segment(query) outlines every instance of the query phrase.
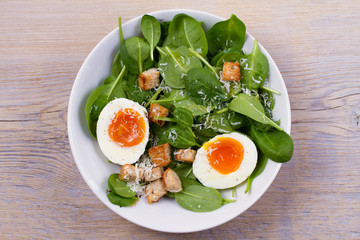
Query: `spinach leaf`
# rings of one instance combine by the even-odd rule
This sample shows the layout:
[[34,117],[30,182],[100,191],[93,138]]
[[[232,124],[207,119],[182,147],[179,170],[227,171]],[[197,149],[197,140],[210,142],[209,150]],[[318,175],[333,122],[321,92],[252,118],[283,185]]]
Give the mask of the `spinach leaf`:
[[211,64],[214,66],[216,66],[220,58],[227,53],[234,52],[241,53],[239,54],[244,55],[243,50],[242,52],[241,48],[235,47],[231,48],[226,48],[220,52],[215,56],[211,59]]
[[216,132],[221,133],[228,133],[233,131],[233,130],[228,120],[227,119],[227,114],[225,113],[220,114],[212,113],[214,114],[210,114],[205,118],[204,119],[204,126],[206,129],[210,129]]
[[182,107],[192,112],[193,117],[200,116],[211,111],[216,106],[205,106],[200,104],[196,104],[192,99],[188,98],[187,99],[179,100],[174,101],[173,104],[176,108]]
[[191,185],[186,187],[180,192],[174,194],[176,200],[179,205],[185,209],[196,212],[208,212],[213,211],[219,208],[222,204],[223,199],[220,193],[216,189],[197,185]]
[[128,198],[136,196],[136,192],[133,191],[127,186],[126,182],[122,181],[120,178],[120,174],[115,173],[110,175],[108,181],[108,188],[109,186],[110,191],[122,197]]
[[184,78],[186,74],[190,69],[198,67],[202,67],[201,61],[196,57],[194,55],[190,56],[188,47],[182,46],[175,49],[172,49],[167,46],[160,49],[167,55],[165,55],[160,52],[159,70],[166,84],[167,85],[173,88],[184,88],[185,86],[184,82]]
[[114,76],[118,76],[120,72],[123,67],[123,62],[122,64],[121,57],[120,50],[119,50],[115,57],[113,61],[112,68],[112,75]]
[[181,108],[176,108],[173,113],[173,115],[177,123],[180,127],[187,127],[191,129],[191,128],[193,124],[193,116],[191,112],[185,108],[183,108],[179,107]]
[[138,84],[138,79],[137,75],[129,75],[127,82],[126,80],[126,85],[128,92],[128,99],[138,102],[138,103],[143,105],[150,100],[153,94],[154,94],[154,90],[153,89],[147,90],[146,91],[141,89]]
[[150,54],[150,47],[146,40],[144,38],[140,37],[132,37],[126,40],[125,39],[125,44],[127,51],[128,55],[135,61],[136,61],[138,67],[139,73],[143,72],[143,63],[145,59],[149,58]]
[[189,148],[195,145],[199,146],[196,142],[193,136],[191,130],[190,132],[188,128],[182,128],[179,126],[174,126],[170,128],[169,128],[165,133],[167,140],[168,143],[177,148]]
[[162,46],[164,42],[168,35],[168,31],[171,21],[164,21],[160,23],[161,27],[161,35],[160,40],[158,44],[160,46]]
[[133,197],[129,198],[122,197],[112,192],[109,192],[107,195],[108,198],[111,203],[117,205],[121,207],[125,207],[133,205],[138,199],[137,197]]
[[218,105],[221,100],[225,99],[225,92],[221,83],[214,74],[207,70],[203,68],[192,68],[187,74],[185,78],[185,88],[190,98],[196,103],[201,105],[210,106],[214,106]]
[[217,54],[221,51],[227,48],[234,48],[232,47],[242,48],[245,41],[246,32],[246,28],[244,23],[233,14],[230,19],[223,21],[217,23],[212,26],[207,33],[207,37],[209,49],[209,56],[213,56]]
[[180,179],[182,183],[182,187],[183,189],[189,186],[194,185],[202,186],[202,184],[195,179],[197,178],[192,178],[179,176]]
[[177,89],[171,89],[171,90],[168,94],[166,90],[165,89],[164,93],[166,94],[162,95],[166,97],[161,97],[157,100],[153,100],[152,103],[159,103],[163,105],[168,108],[171,106],[165,106],[165,104],[170,104],[177,108],[184,108],[190,111],[194,117],[202,115],[209,112],[213,110],[214,106],[210,107],[204,107],[206,106],[196,104],[193,100],[189,98],[183,90]]
[[103,108],[111,101],[116,98],[121,98],[126,96],[122,88],[122,80],[124,75],[126,71],[126,67],[124,67],[116,79],[113,77],[109,77],[104,81],[106,84],[98,87],[94,90],[92,92],[89,96],[86,103],[85,108],[85,115],[89,131],[94,138],[96,138],[96,131],[97,121],[100,114]]
[[227,113],[227,118],[232,129],[235,130],[239,129],[240,128],[245,125],[246,121],[246,117],[243,115],[230,110]]
[[141,23],[141,30],[144,37],[148,42],[150,46],[150,56],[153,61],[154,59],[153,52],[160,39],[161,33],[161,28],[160,24],[156,18],[152,16],[148,15],[144,15],[142,18]]
[[293,152],[293,142],[290,136],[284,131],[280,131],[276,129],[271,129],[268,131],[263,131],[259,130],[255,125],[250,128],[250,136],[257,146],[264,154],[266,156],[272,160],[276,162],[283,163],[288,161],[291,159]]
[[173,19],[170,24],[168,31],[168,35],[164,43],[164,47],[169,45],[175,47],[185,46],[189,47],[198,52],[205,57],[208,52],[208,45],[205,33],[201,25],[198,21],[191,17],[185,14],[177,14]]
[[193,164],[185,163],[179,163],[181,164],[177,164],[177,166],[173,169],[177,174],[180,177],[185,177],[191,179],[196,179],[195,175],[193,174],[192,165]]
[[250,190],[253,180],[263,172],[267,164],[268,160],[268,159],[262,152],[258,150],[258,157],[256,166],[254,170],[248,178],[247,180],[247,184],[245,192],[246,193]]
[[246,87],[253,90],[257,89],[263,85],[268,75],[269,71],[269,64],[268,60],[264,54],[260,50],[258,46],[258,42],[259,41],[255,40],[254,45],[252,51],[249,55],[245,56],[241,63],[241,82],[246,85]]
[[241,59],[244,58],[244,55],[238,52],[229,52],[220,57],[216,64],[216,67],[220,69],[222,69],[224,64],[224,62],[240,62]]
[[138,66],[137,60],[132,59],[129,54],[125,44],[121,44],[120,47],[120,52],[121,58],[129,73],[136,75],[140,74],[140,72]]
[[160,145],[166,143],[167,141],[167,133],[166,131],[170,128],[174,126],[176,124],[169,122],[167,122],[164,126],[160,126],[154,123],[149,123],[151,124],[150,127],[151,130],[153,135],[154,142],[156,142],[156,145]]
[[264,106],[266,115],[270,118],[272,118],[272,110],[274,109],[275,103],[275,99],[272,92],[269,91],[261,88],[260,87],[259,92],[260,99],[259,99],[263,106]]
[[240,93],[230,102],[229,107],[230,109],[234,111],[242,114],[249,117],[254,120],[264,124],[268,124],[281,131],[282,131],[282,128],[265,115],[264,108],[261,103],[256,97],[248,95],[244,93]]

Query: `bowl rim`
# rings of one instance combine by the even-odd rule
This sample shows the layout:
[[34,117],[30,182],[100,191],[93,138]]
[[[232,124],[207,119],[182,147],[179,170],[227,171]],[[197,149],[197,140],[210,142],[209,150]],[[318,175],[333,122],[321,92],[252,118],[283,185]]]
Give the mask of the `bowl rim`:
[[[69,142],[72,155],[76,165],[82,177],[88,186],[99,200],[105,204],[108,208],[121,217],[139,226],[149,229],[161,232],[176,233],[188,233],[201,231],[219,226],[231,220],[245,212],[259,200],[268,189],[276,177],[282,165],[283,164],[278,164],[267,184],[259,192],[255,200],[246,208],[241,212],[226,218],[219,219],[218,223],[206,226],[184,230],[169,230],[150,227],[140,223],[133,221],[117,212],[109,206],[112,204],[109,202],[104,202],[97,193],[95,189],[89,182],[90,180],[86,178],[84,170],[77,159],[79,157],[75,149],[75,144],[73,134],[74,133],[73,129],[75,118],[72,117],[72,113],[75,107],[74,105],[75,91],[80,80],[79,79],[82,74],[85,70],[85,65],[92,57],[102,43],[112,35],[118,31],[119,27],[117,27],[106,35],[106,36],[99,41],[87,56],[83,62],[78,72],[72,87],[68,103],[67,124]],[[269,63],[272,62],[274,69],[280,73],[281,81],[285,91],[280,93],[285,95],[287,109],[285,109],[288,121],[288,125],[283,127],[286,132],[290,135],[291,127],[291,115],[290,102],[285,82],[276,64],[267,50],[258,42],[262,52],[269,57]],[[154,12],[144,13],[149,15],[168,14],[173,14],[184,13],[192,16],[192,14],[200,14],[205,15],[208,17],[219,19],[221,21],[226,19],[214,14],[198,10],[184,9],[164,9],[166,10],[152,11]],[[128,21],[122,24],[123,27],[139,20],[144,14],[131,19]],[[254,38],[251,34],[246,31],[246,37]]]

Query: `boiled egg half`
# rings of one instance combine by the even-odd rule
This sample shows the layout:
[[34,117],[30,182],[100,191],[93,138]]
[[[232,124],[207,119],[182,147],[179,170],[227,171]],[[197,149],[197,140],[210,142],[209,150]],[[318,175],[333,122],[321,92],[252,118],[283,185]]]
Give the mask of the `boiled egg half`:
[[206,142],[197,152],[193,165],[193,172],[196,177],[204,186],[211,187],[218,189],[224,189],[236,186],[248,178],[255,168],[257,161],[257,150],[255,144],[245,135],[235,132],[227,134],[219,135]]
[[97,139],[101,150],[104,154],[111,162],[122,165],[135,163],[145,151],[145,148],[149,138],[149,126],[146,109],[137,103],[128,99],[122,98],[118,98],[108,103],[101,112],[98,119],[96,132],[97,134]]

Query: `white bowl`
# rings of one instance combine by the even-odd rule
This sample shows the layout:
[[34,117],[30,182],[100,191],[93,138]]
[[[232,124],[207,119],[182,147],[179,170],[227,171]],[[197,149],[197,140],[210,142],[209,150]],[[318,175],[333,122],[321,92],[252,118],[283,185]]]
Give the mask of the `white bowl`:
[[[144,199],[140,199],[135,206],[121,208],[110,203],[106,195],[108,175],[119,171],[120,167],[109,163],[101,151],[96,140],[92,138],[88,130],[84,112],[86,100],[92,90],[101,84],[104,79],[111,73],[112,62],[119,48],[119,38],[118,27],[97,44],[88,56],[81,67],[73,86],[69,102],[68,113],[68,130],[69,140],[75,162],[82,176],[93,192],[106,206],[125,219],[143,227],[159,231],[177,233],[200,231],[220,225],[236,217],[253,205],[264,193],[272,183],[282,165],[269,160],[264,172],[253,181],[251,192],[244,194],[246,184],[242,184],[236,188],[236,202],[225,205],[215,211],[206,213],[196,213],[181,208],[173,199],[163,198],[158,203],[150,205]],[[276,101],[273,118],[281,120],[281,125],[286,132],[290,133],[291,122],[290,105],[286,87],[279,71],[273,60],[266,50],[260,44],[260,49],[268,58],[270,65],[269,79],[270,87],[281,92],[281,96],[275,96]],[[160,20],[171,20],[177,13],[185,13],[204,23],[203,27],[207,30],[215,23],[225,19],[208,13],[191,10],[181,9],[177,10],[167,10],[148,13]],[[124,39],[140,34],[140,16],[123,24]],[[245,52],[251,52],[254,39],[248,32],[244,46]],[[231,190],[221,192],[225,198],[231,198]]]

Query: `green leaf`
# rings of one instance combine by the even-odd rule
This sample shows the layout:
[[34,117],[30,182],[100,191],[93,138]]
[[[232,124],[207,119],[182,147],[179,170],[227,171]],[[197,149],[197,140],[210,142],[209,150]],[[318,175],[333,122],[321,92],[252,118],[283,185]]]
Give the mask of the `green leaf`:
[[258,150],[258,157],[256,166],[254,170],[248,178],[247,180],[247,184],[245,192],[246,193],[250,190],[253,180],[263,172],[267,164],[268,160],[268,159],[262,152]]
[[186,163],[178,163],[176,167],[172,169],[177,173],[177,174],[179,177],[183,177],[191,179],[196,179],[196,178],[193,173],[192,166],[192,164]]
[[223,199],[221,195],[216,189],[197,185],[191,185],[184,188],[182,192],[175,193],[175,198],[178,204],[185,209],[195,212],[208,212],[213,211],[221,207]]
[[166,84],[167,85],[173,88],[185,88],[184,78],[186,74],[190,69],[198,67],[202,67],[201,61],[197,58],[194,55],[190,56],[188,47],[182,46],[175,49],[172,49],[167,46],[163,48],[159,48],[167,55],[161,54],[160,53],[159,70]]
[[191,128],[193,124],[193,116],[191,112],[185,108],[183,108],[179,107],[174,110],[173,115],[177,123],[180,127],[187,127]]
[[135,60],[138,66],[139,73],[143,72],[143,64],[144,60],[150,57],[150,47],[146,40],[144,38],[140,37],[132,37],[126,40],[125,41],[125,45],[129,56],[134,60]]
[[194,117],[199,116],[200,116],[209,112],[214,109],[215,106],[208,106],[208,107],[198,104],[195,103],[192,99],[188,98],[187,99],[179,100],[173,102],[172,104],[177,108],[181,107],[186,109],[190,111]]
[[259,93],[260,99],[259,99],[263,106],[264,106],[266,115],[270,118],[272,117],[272,110],[274,109],[275,103],[275,99],[273,95],[270,91],[260,88],[259,91]]
[[243,55],[244,55],[243,50],[242,52],[241,48],[233,47],[235,48],[226,48],[220,52],[215,56],[211,59],[211,64],[214,66],[216,66],[220,58],[222,58],[226,53],[235,52],[239,53]]
[[216,64],[216,67],[220,69],[222,69],[224,64],[224,62],[239,62],[240,64],[241,59],[244,58],[244,55],[240,53],[235,51],[232,51],[225,54],[221,57],[219,59]]
[[137,197],[133,197],[129,198],[122,197],[112,192],[109,192],[107,195],[108,198],[111,203],[117,205],[121,207],[125,207],[133,205],[138,199]]
[[263,131],[254,126],[251,126],[250,131],[250,136],[255,143],[258,148],[263,152],[265,156],[276,162],[283,163],[288,161],[292,158],[293,152],[293,142],[290,136],[284,131],[280,131],[276,129],[271,129],[268,131]]
[[120,50],[119,50],[115,57],[113,61],[112,68],[112,75],[114,76],[118,76],[120,72],[123,67],[122,60],[121,62],[121,57]]
[[219,104],[219,102],[225,99],[225,94],[222,83],[220,82],[212,72],[203,68],[192,68],[187,74],[185,78],[185,88],[188,95],[195,103],[206,106],[215,106]]
[[189,148],[193,146],[199,146],[196,142],[192,134],[189,130],[188,128],[182,128],[179,126],[173,126],[167,130],[165,134],[167,139],[167,142],[171,144],[173,146],[177,148]]
[[241,49],[245,41],[246,32],[246,28],[244,23],[233,14],[228,20],[222,21],[215,24],[211,27],[207,33],[207,37],[209,49],[209,55],[213,56],[217,54],[221,51],[227,48],[231,48],[235,47]]
[[168,35],[168,31],[171,21],[164,21],[160,23],[161,27],[161,36],[160,40],[158,44],[160,46],[162,46],[164,42]]
[[269,118],[265,115],[264,108],[261,103],[256,97],[248,95],[244,93],[240,93],[230,102],[229,107],[230,109],[234,111],[242,114],[249,117],[254,120],[264,124],[268,124],[276,128],[277,129],[282,131],[282,128],[279,126]]
[[204,127],[205,129],[209,129],[219,133],[228,133],[233,131],[233,130],[227,118],[227,113],[222,113],[224,114],[210,114],[205,118],[204,119]]
[[258,46],[258,42],[259,41],[255,40],[254,45],[252,51],[249,55],[245,56],[241,63],[241,82],[246,85],[246,87],[250,89],[255,90],[262,86],[267,78],[269,71],[269,64],[268,60],[264,54],[260,50]]
[[112,192],[122,197],[128,198],[136,196],[136,192],[132,191],[127,185],[127,183],[121,180],[120,179],[120,174],[114,173],[109,176],[108,182],[108,186],[111,192]]
[[128,99],[135,101],[142,105],[144,105],[150,100],[154,93],[154,91],[153,89],[149,90],[145,90],[147,91],[141,89],[138,84],[138,79],[137,75],[129,75],[128,79],[126,82],[126,84],[128,92]]
[[159,21],[154,17],[149,15],[145,15],[142,17],[141,24],[141,30],[144,37],[148,42],[150,47],[150,56],[153,61],[154,59],[153,52],[160,39],[161,33],[161,27]]
[[189,47],[198,52],[205,57],[208,52],[208,45],[205,33],[201,25],[198,21],[191,17],[182,13],[175,16],[171,22],[168,31],[168,36],[164,43],[164,47],[169,45],[175,47],[185,46]]
[[239,129],[240,128],[245,125],[246,121],[246,117],[243,115],[230,110],[231,111],[227,111],[227,118],[232,129],[235,130]]
[[182,183],[182,187],[183,189],[189,186],[194,185],[202,186],[202,184],[195,179],[197,178],[192,178],[179,176],[180,179]]

